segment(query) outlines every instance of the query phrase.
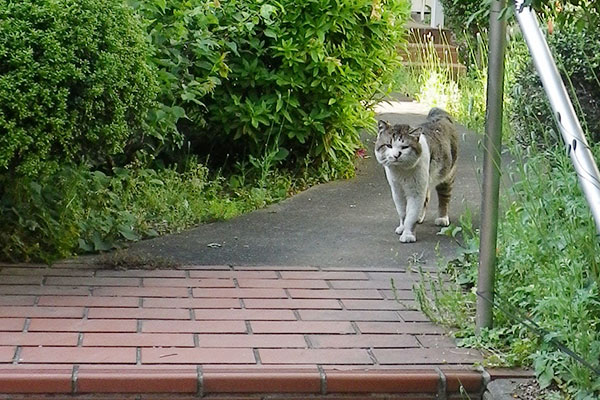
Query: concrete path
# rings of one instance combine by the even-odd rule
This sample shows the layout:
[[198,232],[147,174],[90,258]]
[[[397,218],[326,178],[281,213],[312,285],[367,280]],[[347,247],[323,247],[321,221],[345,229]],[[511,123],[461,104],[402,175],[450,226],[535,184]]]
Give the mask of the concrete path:
[[[456,244],[452,239],[438,235],[439,229],[433,224],[438,200],[434,195],[425,222],[417,228],[417,242],[413,244],[402,244],[394,233],[398,220],[383,169],[376,161],[372,149],[374,138],[369,139],[368,159],[361,162],[355,179],[319,185],[278,204],[229,221],[206,224],[180,234],[163,237],[138,243],[129,248],[131,252],[172,259],[183,263],[229,265],[296,265],[360,267],[379,266],[405,268],[409,257],[419,255],[421,260],[435,265],[437,245],[442,256],[452,257],[456,252]],[[480,199],[480,185],[477,178],[477,170],[481,161],[478,148],[478,136],[460,127],[461,137],[458,174],[454,188],[450,217],[455,223],[467,207],[472,210],[477,218]],[[383,103],[379,108],[379,117],[394,123],[401,122],[415,124],[422,122],[429,110],[422,105],[412,102]]]

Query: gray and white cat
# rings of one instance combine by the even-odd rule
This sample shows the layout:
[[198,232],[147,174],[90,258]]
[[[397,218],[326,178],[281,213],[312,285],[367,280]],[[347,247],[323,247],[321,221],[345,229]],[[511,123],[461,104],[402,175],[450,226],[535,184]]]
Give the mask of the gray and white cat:
[[434,186],[438,195],[438,216],[434,223],[439,226],[449,226],[448,206],[456,173],[456,164],[458,149],[458,134],[452,118],[446,111],[434,107],[429,113],[425,122],[414,128],[404,124],[391,125],[383,120],[378,122],[378,135],[375,146],[376,159],[384,168],[399,218],[400,224],[394,231],[399,235],[402,243],[416,242],[415,228],[417,223],[423,222],[428,201],[430,188]]

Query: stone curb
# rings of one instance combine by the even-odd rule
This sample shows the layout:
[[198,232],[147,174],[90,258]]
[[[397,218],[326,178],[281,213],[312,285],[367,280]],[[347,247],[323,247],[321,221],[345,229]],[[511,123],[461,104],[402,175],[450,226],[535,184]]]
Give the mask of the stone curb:
[[529,379],[500,379],[490,383],[486,388],[483,396],[483,400],[515,400],[513,394],[519,385],[520,383],[527,382]]
[[388,395],[399,396],[416,400],[443,399],[455,398],[462,389],[480,399],[484,388],[484,380],[481,372],[464,370],[441,369],[365,370],[339,370],[315,367],[282,369],[257,368],[247,369],[205,368],[192,366],[177,368],[91,368],[83,366],[74,366],[71,370],[64,368],[50,369],[20,368],[0,368],[0,399],[24,397],[37,394],[42,398],[68,394],[81,398],[111,393],[132,394],[169,394],[169,398],[188,397],[205,397],[231,395],[239,398],[281,394],[300,395],[316,398],[323,396]]

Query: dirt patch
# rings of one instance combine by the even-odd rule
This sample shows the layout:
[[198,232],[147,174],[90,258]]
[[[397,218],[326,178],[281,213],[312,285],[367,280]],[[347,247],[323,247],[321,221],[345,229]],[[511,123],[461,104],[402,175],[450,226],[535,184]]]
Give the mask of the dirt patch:
[[131,253],[124,250],[118,250],[113,252],[104,254],[96,258],[94,263],[99,268],[104,269],[125,270],[142,269],[147,270],[170,269],[176,269],[182,265],[182,264],[171,259],[163,257]]
[[523,400],[537,400],[546,399],[550,400],[556,398],[557,392],[551,389],[541,389],[539,385],[536,380],[532,379],[518,384],[512,396],[514,399]]

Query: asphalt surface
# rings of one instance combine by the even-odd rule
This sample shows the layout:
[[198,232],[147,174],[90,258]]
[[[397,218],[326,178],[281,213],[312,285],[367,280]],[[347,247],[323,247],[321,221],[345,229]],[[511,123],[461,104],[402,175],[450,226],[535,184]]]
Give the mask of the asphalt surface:
[[[402,244],[394,231],[398,223],[397,216],[383,169],[377,162],[373,153],[374,137],[369,137],[367,144],[369,157],[359,163],[357,175],[354,179],[333,182],[316,186],[280,203],[227,221],[205,224],[181,233],[144,241],[132,245],[128,251],[146,257],[160,257],[186,264],[209,265],[301,265],[358,267],[373,266],[406,267],[408,259],[416,259],[433,265],[439,257],[454,257],[458,247],[454,239],[438,234],[439,228],[433,224],[437,210],[437,199],[434,193],[424,223],[417,228],[417,243]],[[482,160],[479,136],[459,126],[461,137],[457,177],[454,187],[450,210],[451,223],[457,223],[460,215],[469,209],[474,217],[478,217],[481,191],[478,176]],[[414,102],[390,102],[379,105],[377,117],[393,123],[417,124],[424,120],[429,108]]]

